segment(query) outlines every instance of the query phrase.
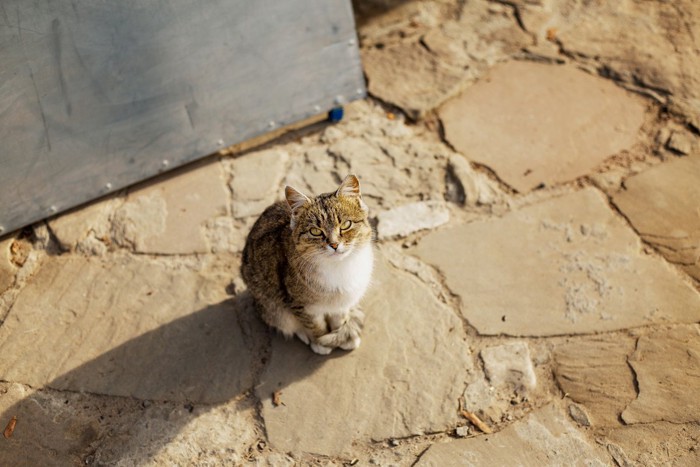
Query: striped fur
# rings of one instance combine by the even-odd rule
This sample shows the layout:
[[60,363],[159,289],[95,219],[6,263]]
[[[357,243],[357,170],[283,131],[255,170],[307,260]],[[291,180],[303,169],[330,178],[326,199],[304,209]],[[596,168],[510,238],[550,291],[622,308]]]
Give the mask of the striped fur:
[[290,186],[285,189],[286,202],[279,202],[267,208],[254,225],[247,239],[243,254],[241,272],[265,322],[288,337],[296,335],[317,353],[328,354],[333,348],[354,349],[360,344],[364,314],[357,306],[369,285],[373,266],[373,232],[368,220],[367,209],[361,197],[359,182],[356,176],[348,175],[336,191],[310,198]]

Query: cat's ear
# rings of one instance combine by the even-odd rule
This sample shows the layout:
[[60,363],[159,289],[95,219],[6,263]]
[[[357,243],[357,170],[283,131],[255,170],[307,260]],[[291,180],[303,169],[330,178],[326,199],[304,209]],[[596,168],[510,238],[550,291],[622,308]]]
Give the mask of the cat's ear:
[[344,179],[335,193],[336,196],[354,197],[358,199],[361,209],[366,212],[368,209],[361,197],[360,186],[358,178],[353,174],[349,174]]
[[346,176],[336,191],[336,196],[361,197],[359,179],[353,174],[351,174]]
[[293,213],[300,207],[310,201],[309,198],[299,191],[294,188],[290,186],[285,186],[285,194],[286,200]]

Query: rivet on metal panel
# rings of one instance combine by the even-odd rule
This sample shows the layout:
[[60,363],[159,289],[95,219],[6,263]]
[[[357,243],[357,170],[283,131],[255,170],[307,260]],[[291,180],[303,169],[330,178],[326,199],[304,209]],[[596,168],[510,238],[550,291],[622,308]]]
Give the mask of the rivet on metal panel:
[[5,230],[6,229],[2,226],[0,226],[0,234],[4,232]]
[[162,166],[164,167],[168,167],[170,163],[169,160],[165,159],[162,162]]
[[268,122],[268,126],[270,129],[274,129],[276,126],[276,122],[274,121],[270,121]]
[[348,40],[348,46],[354,46],[356,43],[355,39],[353,38],[352,38]]
[[357,90],[356,88],[356,94],[358,95],[362,95],[364,94],[364,90],[362,88],[358,88]]
[[55,205],[51,205],[53,206],[50,206],[49,211],[52,213],[56,213],[58,210],[56,206]]
[[321,106],[319,105],[314,105],[313,110],[314,108],[314,112],[319,113],[321,112]]
[[219,146],[223,146],[224,144],[224,140],[222,139],[218,139],[217,141],[217,145]]
[[340,95],[339,95],[337,96],[336,96],[335,100],[334,100],[337,105],[343,105],[346,101],[344,96]]
[[112,189],[112,184],[108,182],[109,183],[106,183],[104,188],[108,191]]

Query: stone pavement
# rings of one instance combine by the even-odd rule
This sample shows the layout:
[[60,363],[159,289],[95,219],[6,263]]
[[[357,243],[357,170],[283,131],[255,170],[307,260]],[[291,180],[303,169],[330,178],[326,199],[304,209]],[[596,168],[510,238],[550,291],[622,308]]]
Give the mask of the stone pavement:
[[[700,5],[695,0],[581,3],[573,0],[451,1],[357,0],[358,28],[371,98],[346,106],[346,119],[336,125],[318,124],[243,152],[225,151],[196,164],[0,239],[0,424],[18,418],[13,435],[0,440],[2,465],[404,465],[700,465],[700,93]],[[238,270],[245,237],[257,215],[290,184],[314,194],[330,190],[350,171],[358,174],[377,229],[377,266],[373,286],[362,304],[368,316],[361,348],[319,357],[298,341],[287,341],[267,330],[255,315]],[[465,418],[473,413],[485,426]]]

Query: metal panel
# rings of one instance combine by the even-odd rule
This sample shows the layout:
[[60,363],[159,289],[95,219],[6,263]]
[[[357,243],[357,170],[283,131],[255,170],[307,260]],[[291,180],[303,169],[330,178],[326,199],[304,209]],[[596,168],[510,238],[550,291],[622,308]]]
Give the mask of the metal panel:
[[350,0],[210,0],[194,2],[187,0],[85,0],[59,1],[0,0],[0,225],[5,233],[175,167],[270,130],[326,111],[341,102],[365,96],[365,91]]

